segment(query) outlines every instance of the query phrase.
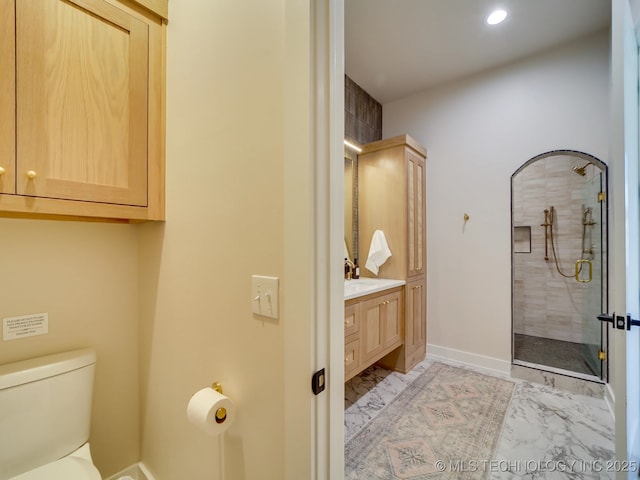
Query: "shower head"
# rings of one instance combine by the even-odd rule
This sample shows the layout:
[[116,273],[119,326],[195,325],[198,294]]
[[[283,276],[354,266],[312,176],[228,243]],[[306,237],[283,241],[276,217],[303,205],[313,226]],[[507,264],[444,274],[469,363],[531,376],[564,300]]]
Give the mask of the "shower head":
[[589,167],[590,163],[591,162],[589,162],[582,166],[583,167],[575,166],[573,167],[573,171],[580,175],[581,176],[585,176],[586,174],[585,170],[588,165]]

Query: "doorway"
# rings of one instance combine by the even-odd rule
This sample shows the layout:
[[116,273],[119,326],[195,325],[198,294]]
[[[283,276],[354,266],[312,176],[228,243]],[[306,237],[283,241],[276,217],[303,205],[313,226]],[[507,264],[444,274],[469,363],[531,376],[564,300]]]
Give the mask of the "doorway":
[[606,379],[606,332],[596,317],[607,309],[607,216],[606,201],[607,169],[605,163],[590,154],[567,150],[556,150],[539,155],[527,161],[513,175],[511,181],[512,203],[512,299],[513,363],[590,380],[602,381]]

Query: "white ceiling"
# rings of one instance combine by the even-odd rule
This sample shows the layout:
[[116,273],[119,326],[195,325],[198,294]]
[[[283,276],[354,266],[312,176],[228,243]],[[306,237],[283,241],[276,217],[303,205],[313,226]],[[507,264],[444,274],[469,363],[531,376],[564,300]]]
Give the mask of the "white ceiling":
[[[602,30],[610,25],[611,0],[345,0],[345,73],[379,102],[383,104],[436,85],[508,63],[513,61]],[[498,6],[508,11],[510,16],[502,24],[491,27],[484,23],[485,16]]]

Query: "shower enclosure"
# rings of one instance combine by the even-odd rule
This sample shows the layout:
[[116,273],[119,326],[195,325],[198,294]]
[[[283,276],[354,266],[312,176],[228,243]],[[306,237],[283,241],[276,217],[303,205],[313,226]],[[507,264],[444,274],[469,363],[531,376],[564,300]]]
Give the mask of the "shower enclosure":
[[602,161],[586,153],[566,150],[558,150],[539,155],[526,162],[511,177],[512,215],[512,351],[515,364],[596,381],[606,380],[607,370],[606,355],[607,347],[606,330],[596,316],[607,311],[607,213],[606,202],[607,168]]

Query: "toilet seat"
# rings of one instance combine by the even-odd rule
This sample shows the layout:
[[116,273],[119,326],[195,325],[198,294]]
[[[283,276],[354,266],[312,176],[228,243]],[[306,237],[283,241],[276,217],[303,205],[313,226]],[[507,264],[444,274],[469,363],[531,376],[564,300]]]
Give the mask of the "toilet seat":
[[90,462],[83,458],[72,456],[68,456],[61,459],[39,467],[11,478],[10,480],[50,480],[54,479],[77,480],[103,480],[95,466]]

